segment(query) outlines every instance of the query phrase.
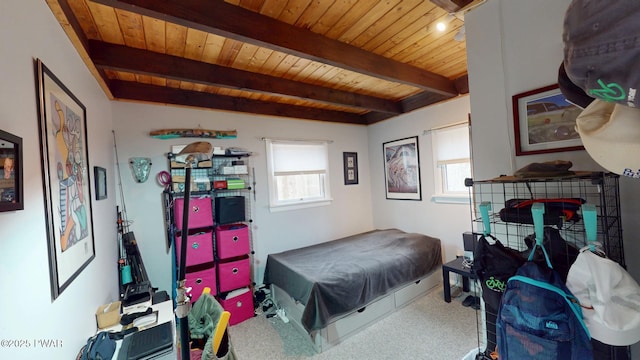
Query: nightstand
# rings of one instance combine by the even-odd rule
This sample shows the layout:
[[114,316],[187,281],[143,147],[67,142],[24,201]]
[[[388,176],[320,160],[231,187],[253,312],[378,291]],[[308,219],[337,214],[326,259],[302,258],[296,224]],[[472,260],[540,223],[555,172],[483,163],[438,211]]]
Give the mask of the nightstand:
[[470,267],[463,266],[464,258],[460,257],[447,263],[442,265],[443,278],[444,298],[445,302],[451,302],[450,285],[449,273],[452,272],[462,275],[463,291],[467,292],[471,290],[470,289],[469,279],[476,279],[475,274]]

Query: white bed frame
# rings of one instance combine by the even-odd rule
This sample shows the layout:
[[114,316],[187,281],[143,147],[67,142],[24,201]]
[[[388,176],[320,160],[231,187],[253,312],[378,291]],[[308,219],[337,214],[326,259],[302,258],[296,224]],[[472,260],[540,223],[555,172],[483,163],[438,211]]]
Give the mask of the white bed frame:
[[358,310],[331,321],[325,328],[309,332],[302,326],[301,321],[304,306],[295,300],[283,290],[275,285],[271,285],[271,293],[276,309],[281,309],[297,331],[301,333],[309,341],[316,352],[320,353],[338,344],[373,323],[387,316],[396,310],[405,306],[425,294],[440,283],[442,278],[441,268],[439,265],[428,275],[414,282],[378,298],[368,305]]

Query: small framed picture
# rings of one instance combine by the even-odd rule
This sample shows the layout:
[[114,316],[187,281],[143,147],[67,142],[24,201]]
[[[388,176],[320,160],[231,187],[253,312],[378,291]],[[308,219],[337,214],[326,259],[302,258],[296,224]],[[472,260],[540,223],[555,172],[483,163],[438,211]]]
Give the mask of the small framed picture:
[[575,129],[576,119],[583,109],[567,101],[556,83],[545,87],[514,95],[512,101],[514,117],[515,147],[517,156],[567,151],[584,150],[579,135]]
[[357,152],[343,152],[344,176],[344,184],[349,185],[358,184],[358,177],[357,156]]
[[2,130],[0,132],[0,212],[5,211],[24,210],[23,189],[23,168],[22,164],[23,160],[23,151],[22,138]]
[[94,169],[95,184],[96,200],[102,200],[107,198],[107,186],[106,173],[106,169],[101,167],[95,166]]

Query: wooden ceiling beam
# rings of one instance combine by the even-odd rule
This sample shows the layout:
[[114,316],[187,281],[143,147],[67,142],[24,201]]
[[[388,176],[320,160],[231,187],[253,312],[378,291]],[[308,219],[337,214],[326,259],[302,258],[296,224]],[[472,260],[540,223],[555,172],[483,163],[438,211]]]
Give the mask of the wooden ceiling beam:
[[114,96],[119,99],[178,105],[240,112],[274,116],[342,123],[348,123],[360,125],[366,125],[366,120],[358,114],[277,103],[268,102],[244,98],[239,98],[196,91],[186,90],[119,80],[111,80],[111,90]]
[[431,2],[445,10],[449,13],[455,13],[468,6],[474,1],[472,0],[430,0]]
[[96,68],[92,62],[88,53],[88,40],[78,20],[72,10],[68,0],[46,0],[48,5],[52,11],[65,32],[78,52],[81,58],[105,93],[109,99],[114,99],[108,86],[109,80],[104,71]]
[[[449,96],[449,97],[437,94],[426,92],[422,92],[409,97],[399,102],[403,113],[407,113],[427,106],[435,104],[454,97]],[[377,112],[369,112],[369,113],[362,115],[367,125],[382,121],[393,117],[393,115]]]
[[462,94],[467,94],[469,93],[469,89],[468,74],[466,74],[454,79],[454,83],[459,94],[464,95]]
[[400,114],[400,109],[396,102],[379,98],[295,81],[221,66],[135,48],[92,40],[89,43],[89,53],[93,62],[98,69],[108,69],[169,78],[174,80],[185,81],[207,85],[262,93],[272,95],[283,95],[300,99],[317,101],[328,104],[345,106],[394,114]]
[[443,76],[369,52],[349,44],[328,38],[313,32],[219,0],[91,0],[97,3],[156,18],[221,36],[324,63],[386,80],[415,86],[427,91],[446,96],[458,96],[456,89],[452,81]]
[[401,101],[403,109],[403,113],[410,112],[427,106],[432,105],[445,100],[453,98],[454,97],[447,97],[440,95],[432,93],[422,92],[407,98]]

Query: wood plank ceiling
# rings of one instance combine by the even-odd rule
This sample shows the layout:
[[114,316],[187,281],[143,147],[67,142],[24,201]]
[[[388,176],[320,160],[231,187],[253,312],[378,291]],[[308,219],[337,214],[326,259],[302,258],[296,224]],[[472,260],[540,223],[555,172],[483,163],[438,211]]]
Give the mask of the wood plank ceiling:
[[[288,117],[292,118],[367,125],[468,93],[465,42],[453,39],[463,25],[464,13],[485,1],[475,0],[273,0],[47,0],[48,4],[88,67],[110,99],[146,102]],[[435,29],[438,21],[448,22],[447,30],[440,32]]]

